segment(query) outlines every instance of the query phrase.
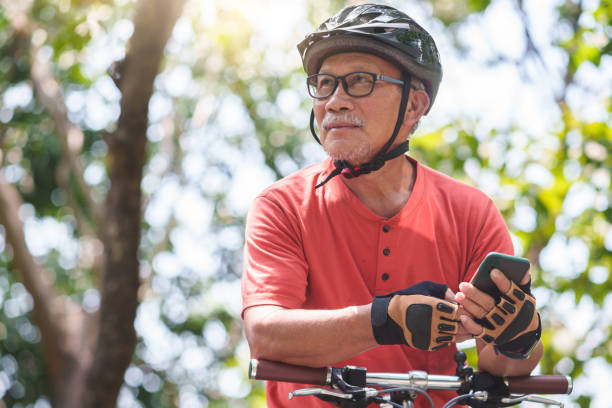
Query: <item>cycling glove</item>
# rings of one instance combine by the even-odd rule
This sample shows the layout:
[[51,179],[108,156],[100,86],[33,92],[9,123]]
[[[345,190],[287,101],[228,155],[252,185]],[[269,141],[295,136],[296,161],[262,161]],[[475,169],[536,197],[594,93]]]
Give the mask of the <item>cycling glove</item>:
[[528,286],[523,289],[510,280],[511,286],[502,296],[494,308],[484,317],[476,320],[485,330],[478,336],[488,343],[492,343],[498,351],[505,355],[513,358],[524,359],[535,346],[539,340],[541,331],[541,325],[539,316],[536,310],[536,299],[531,295]]
[[448,286],[428,281],[424,281],[405,289],[380,296],[376,296],[372,304],[371,321],[375,338],[379,344],[403,344],[423,350],[436,350],[444,347],[454,341],[458,327],[455,319],[457,314],[458,306],[443,299]]

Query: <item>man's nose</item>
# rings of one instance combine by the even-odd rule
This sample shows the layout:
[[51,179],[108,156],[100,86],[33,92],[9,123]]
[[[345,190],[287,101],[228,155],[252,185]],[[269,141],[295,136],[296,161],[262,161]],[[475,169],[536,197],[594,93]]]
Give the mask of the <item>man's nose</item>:
[[349,110],[353,108],[353,97],[347,94],[345,90],[341,81],[339,81],[337,86],[333,93],[328,97],[325,106],[327,111],[332,111]]

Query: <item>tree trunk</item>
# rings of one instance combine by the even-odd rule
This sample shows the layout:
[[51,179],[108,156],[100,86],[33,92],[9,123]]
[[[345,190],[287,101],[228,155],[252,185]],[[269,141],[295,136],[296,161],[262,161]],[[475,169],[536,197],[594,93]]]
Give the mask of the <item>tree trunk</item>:
[[100,288],[101,302],[99,311],[93,315],[85,313],[81,306],[56,294],[46,270],[35,262],[25,243],[23,225],[18,216],[18,208],[23,203],[17,189],[5,181],[0,171],[0,223],[5,226],[7,243],[12,247],[18,279],[22,281],[34,300],[33,320],[40,329],[43,352],[53,392],[52,398],[53,406],[65,408],[115,407],[126,369],[131,362],[136,343],[134,324],[138,302],[139,272],[138,250],[140,245],[141,211],[142,203],[140,187],[145,160],[146,134],[148,123],[148,105],[167,41],[186,0],[139,0],[135,10],[134,33],[130,41],[128,54],[113,77],[122,93],[120,117],[116,132],[106,138],[109,148],[108,164],[111,185],[104,207],[100,208],[90,199],[88,186],[83,182],[77,150],[71,149],[70,140],[83,133],[68,119],[59,81],[54,78],[49,65],[37,59],[39,44],[32,43],[32,34],[37,28],[28,16],[32,1],[16,2],[0,0],[8,15],[14,32],[25,39],[22,43],[30,46],[31,76],[38,99],[53,119],[62,147],[62,154],[74,175],[98,226],[99,234],[104,245],[104,255]]
[[139,271],[138,249],[140,244],[141,212],[142,201],[140,187],[145,159],[146,133],[148,122],[148,105],[153,89],[153,83],[159,69],[165,46],[174,25],[182,10],[185,0],[141,0],[137,6],[134,24],[134,34],[130,40],[129,51],[115,79],[122,93],[121,112],[116,132],[108,137],[111,186],[105,204],[106,217],[103,227],[105,266],[102,276],[101,303],[99,314],[99,329],[92,367],[87,376],[82,407],[113,407],[123,381],[123,374],[130,364],[136,343],[134,323],[138,303]]

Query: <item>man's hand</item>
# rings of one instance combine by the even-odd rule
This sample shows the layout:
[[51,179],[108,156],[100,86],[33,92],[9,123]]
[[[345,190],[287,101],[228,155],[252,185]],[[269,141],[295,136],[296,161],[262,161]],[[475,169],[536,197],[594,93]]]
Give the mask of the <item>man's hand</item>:
[[530,276],[527,272],[519,286],[512,282],[502,273],[495,268],[491,273],[491,278],[503,294],[501,298],[496,304],[492,297],[474,287],[472,284],[464,282],[459,285],[460,291],[455,297],[456,301],[468,312],[475,317],[475,321],[467,316],[460,316],[459,318],[466,329],[477,337],[481,338],[486,342],[494,345],[496,349],[508,357],[517,358],[524,358],[538,342],[541,330],[540,320],[536,308],[536,303],[530,292]]
[[444,300],[448,290],[448,286],[427,281],[425,281],[408,288],[385,295],[376,297],[372,303],[371,320],[374,336],[378,344],[403,344],[423,350],[436,350],[444,347],[454,341],[458,328],[456,319],[458,308],[456,304]]
[[[462,316],[466,316],[469,322],[471,322],[477,329],[472,328],[472,331],[476,330],[476,331],[480,332],[481,328],[478,324],[474,323],[473,318],[463,307],[459,307],[457,311],[456,320],[458,324],[457,332],[455,336],[455,342],[460,343],[475,337],[475,334],[472,334],[464,325]],[[445,294],[445,300],[456,304],[456,294],[448,287]]]

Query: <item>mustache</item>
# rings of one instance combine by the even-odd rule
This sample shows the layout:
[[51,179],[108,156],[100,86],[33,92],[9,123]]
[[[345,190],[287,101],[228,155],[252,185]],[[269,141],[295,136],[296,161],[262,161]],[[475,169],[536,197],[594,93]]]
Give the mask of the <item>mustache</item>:
[[327,130],[331,124],[335,122],[339,122],[348,123],[359,127],[363,127],[365,123],[362,119],[351,113],[347,112],[346,113],[336,114],[329,114],[324,117],[321,125],[323,129]]

